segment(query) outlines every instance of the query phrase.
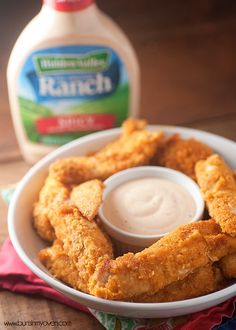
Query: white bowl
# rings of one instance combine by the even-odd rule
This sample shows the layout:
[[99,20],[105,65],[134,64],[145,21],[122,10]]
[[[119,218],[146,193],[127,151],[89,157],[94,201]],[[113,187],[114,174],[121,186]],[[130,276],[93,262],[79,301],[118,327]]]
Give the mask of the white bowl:
[[[137,303],[117,301],[112,301],[98,298],[71,288],[53,277],[39,261],[37,256],[40,249],[46,246],[45,242],[40,239],[33,228],[32,223],[32,205],[38,198],[39,191],[43,184],[50,164],[59,158],[86,154],[90,151],[94,151],[99,149],[106,144],[118,137],[120,133],[120,129],[113,129],[92,134],[71,142],[61,147],[44,158],[31,168],[18,185],[10,204],[8,217],[9,231],[10,237],[16,251],[22,260],[35,274],[64,295],[89,307],[98,310],[130,317],[148,318],[167,317],[182,315],[199,311],[220,303],[232,297],[236,294],[236,284],[231,285],[221,290],[204,296],[182,301],[162,303]],[[195,137],[197,139],[210,145],[214,150],[222,155],[226,161],[232,168],[236,168],[236,143],[219,136],[201,131],[185,128],[166,126],[150,126],[149,129],[160,129],[168,134],[179,133],[185,138]]]
[[[132,180],[147,177],[154,177],[168,180],[176,183],[184,187],[192,197],[196,206],[195,212],[190,222],[193,222],[202,218],[204,210],[204,202],[199,187],[191,178],[180,172],[172,169],[156,166],[141,166],[121,171],[111,176],[105,181],[104,180],[105,188],[103,195],[103,200],[115,188],[121,184]],[[138,234],[129,232],[117,227],[106,217],[103,206],[103,203],[99,209],[99,217],[101,220],[105,229],[110,236],[116,240],[123,243],[124,248],[122,252],[130,250],[131,251],[137,251],[139,247],[148,247],[162,237],[168,233],[166,233],[149,235],[147,234]]]

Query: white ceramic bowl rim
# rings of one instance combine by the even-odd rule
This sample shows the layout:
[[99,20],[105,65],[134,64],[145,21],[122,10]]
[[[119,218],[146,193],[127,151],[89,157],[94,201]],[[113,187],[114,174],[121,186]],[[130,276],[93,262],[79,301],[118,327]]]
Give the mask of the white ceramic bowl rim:
[[[138,167],[130,168],[119,172],[111,176],[104,181],[105,187],[103,195],[104,199],[109,192],[122,183],[132,180],[136,178],[153,177],[165,178],[171,180],[169,181],[178,182],[180,184],[186,183],[190,189],[187,190],[193,198],[196,206],[196,209],[193,217],[189,223],[191,223],[201,218],[203,214],[205,205],[199,187],[191,178],[180,172],[172,169],[158,166],[140,166]],[[116,232],[123,236],[127,239],[127,244],[129,238],[136,239],[158,239],[169,233],[165,232],[160,234],[138,234],[126,231],[116,226],[105,217],[103,210],[103,205],[101,205],[98,213],[101,220],[108,227],[115,233]]]
[[[195,312],[213,306],[222,302],[236,294],[236,284],[233,284],[221,290],[199,297],[174,302],[152,303],[141,303],[117,301],[113,301],[100,298],[81,292],[70,287],[51,276],[46,270],[42,270],[34,261],[30,254],[23,247],[19,236],[15,228],[17,219],[18,211],[17,207],[19,198],[24,192],[25,188],[38,171],[43,170],[45,171],[52,162],[61,157],[67,157],[73,154],[76,149],[78,144],[80,145],[88,143],[98,139],[102,136],[106,139],[116,138],[120,132],[119,128],[109,130],[92,134],[71,142],[59,148],[42,159],[27,172],[18,185],[14,193],[9,207],[8,218],[8,228],[11,241],[17,253],[21,259],[31,270],[34,273],[53,287],[72,299],[79,301],[83,304],[101,310],[105,310],[111,313],[117,313],[121,315],[145,315],[142,317],[166,317]],[[215,152],[223,153],[224,157],[227,162],[232,162],[232,150],[236,150],[236,146],[235,142],[217,135],[199,130],[189,128],[181,127],[158,125],[147,127],[151,130],[160,129],[170,134],[179,133],[184,137],[193,137],[205,141],[217,151]]]

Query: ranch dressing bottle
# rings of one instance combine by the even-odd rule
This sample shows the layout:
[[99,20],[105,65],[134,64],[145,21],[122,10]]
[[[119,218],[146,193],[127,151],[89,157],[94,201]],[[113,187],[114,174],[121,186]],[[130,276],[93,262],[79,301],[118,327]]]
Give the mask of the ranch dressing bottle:
[[139,103],[139,70],[136,57],[132,47],[124,34],[114,22],[99,10],[93,0],[44,0],[40,13],[28,24],[19,37],[10,56],[7,73],[10,104],[15,130],[23,156],[30,163],[34,163],[43,156],[60,145],[89,133],[118,126],[129,116],[134,117],[138,115]]

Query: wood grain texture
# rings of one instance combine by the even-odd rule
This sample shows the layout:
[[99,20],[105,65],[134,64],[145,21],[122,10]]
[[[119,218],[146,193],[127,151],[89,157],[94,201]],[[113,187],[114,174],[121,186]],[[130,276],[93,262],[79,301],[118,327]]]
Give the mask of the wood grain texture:
[[51,328],[58,329],[81,330],[93,330],[95,329],[100,330],[105,328],[98,323],[96,319],[89,315],[55,302],[38,297],[12,293],[5,291],[0,291],[0,329],[16,329],[16,327],[4,327],[2,322],[11,321],[19,321],[23,322],[32,321],[36,322],[37,321],[54,321],[63,322],[64,326],[53,327],[45,326],[41,327],[33,326],[26,326],[23,328],[32,329],[47,329]]

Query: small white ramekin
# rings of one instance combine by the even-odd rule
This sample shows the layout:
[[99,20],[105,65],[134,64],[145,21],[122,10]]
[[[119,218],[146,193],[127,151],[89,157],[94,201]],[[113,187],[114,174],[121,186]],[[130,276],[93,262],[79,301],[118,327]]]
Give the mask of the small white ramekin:
[[[142,166],[128,169],[113,175],[104,182],[105,188],[103,195],[104,200],[107,194],[122,183],[135,179],[147,177],[155,177],[169,180],[181,185],[188,191],[195,201],[196,207],[195,213],[190,222],[196,221],[202,218],[204,210],[204,202],[199,187],[191,178],[180,172],[167,168],[155,166]],[[114,242],[118,254],[129,252],[136,252],[155,243],[159,239],[167,234],[167,233],[152,235],[142,234],[138,234],[127,232],[117,227],[106,218],[103,211],[103,203],[99,209],[98,214],[103,226]]]

